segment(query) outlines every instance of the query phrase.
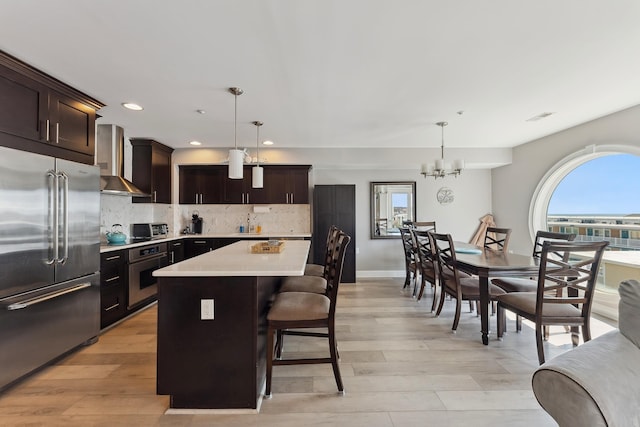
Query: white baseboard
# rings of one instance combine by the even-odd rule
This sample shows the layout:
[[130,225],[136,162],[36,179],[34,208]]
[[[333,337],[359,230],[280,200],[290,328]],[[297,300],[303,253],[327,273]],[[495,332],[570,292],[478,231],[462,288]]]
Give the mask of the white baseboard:
[[356,272],[356,278],[382,278],[401,277],[405,277],[406,273],[405,271],[383,270],[361,270]]

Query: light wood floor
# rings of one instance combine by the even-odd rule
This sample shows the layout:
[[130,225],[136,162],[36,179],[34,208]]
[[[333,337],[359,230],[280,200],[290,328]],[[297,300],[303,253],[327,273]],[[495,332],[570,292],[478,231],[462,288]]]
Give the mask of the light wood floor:
[[[436,426],[554,426],[554,422],[537,404],[530,387],[530,377],[538,364],[533,331],[525,326],[521,334],[510,333],[500,342],[492,335],[489,346],[480,345],[479,318],[465,309],[456,335],[451,332],[454,302],[447,301],[442,315],[436,319],[430,311],[431,294],[418,303],[402,287],[401,279],[369,280],[341,286],[337,318],[341,366],[346,395],[338,396],[330,365],[279,366],[274,368],[273,398],[264,402],[259,415],[163,415],[168,406],[168,397],[155,394],[156,354],[156,306],[152,307],[105,332],[96,344],[83,348],[23,381],[0,396],[0,426],[7,426],[275,426],[361,426],[365,427]],[[287,337],[284,354],[325,352],[327,347],[325,339]],[[570,349],[570,337],[560,329],[552,330],[552,337],[547,346],[547,354],[553,356]],[[592,325],[596,336],[611,328],[597,321]],[[514,326],[511,320],[507,325],[512,332]]]

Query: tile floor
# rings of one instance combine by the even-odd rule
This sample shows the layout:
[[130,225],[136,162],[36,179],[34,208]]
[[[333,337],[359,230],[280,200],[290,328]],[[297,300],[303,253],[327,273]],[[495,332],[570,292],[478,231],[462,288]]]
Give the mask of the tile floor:
[[[337,316],[338,340],[346,395],[338,396],[330,365],[279,366],[274,368],[273,398],[264,401],[259,415],[163,415],[168,406],[168,397],[155,394],[156,306],[151,307],[105,332],[96,344],[79,350],[32,376],[0,395],[0,426],[255,426],[265,427],[310,426],[379,427],[429,426],[555,426],[554,421],[538,406],[530,386],[531,373],[538,367],[533,330],[525,325],[521,334],[511,332],[500,342],[492,335],[489,346],[480,345],[479,318],[473,313],[463,312],[457,334],[450,332],[455,302],[447,301],[442,315],[436,319],[430,311],[431,294],[418,303],[402,285],[401,279],[369,279],[341,286]],[[284,354],[325,353],[327,344],[324,339],[287,337]],[[571,349],[569,334],[554,328],[547,349],[548,358]],[[595,320],[592,325],[595,336],[610,330],[610,326]],[[508,327],[512,332],[515,324],[509,320]]]

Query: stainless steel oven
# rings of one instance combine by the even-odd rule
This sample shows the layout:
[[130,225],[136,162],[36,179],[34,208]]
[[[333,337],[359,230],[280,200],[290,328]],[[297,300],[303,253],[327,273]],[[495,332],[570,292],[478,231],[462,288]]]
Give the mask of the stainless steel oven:
[[152,273],[156,270],[168,265],[167,246],[166,242],[137,247],[129,250],[129,278],[128,301],[128,307],[130,308],[144,300],[157,294],[157,280]]

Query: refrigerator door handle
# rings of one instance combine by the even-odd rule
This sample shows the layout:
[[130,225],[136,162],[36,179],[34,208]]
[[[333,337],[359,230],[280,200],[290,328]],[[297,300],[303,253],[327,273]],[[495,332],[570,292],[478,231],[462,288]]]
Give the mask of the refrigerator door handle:
[[59,172],[58,177],[63,184],[62,199],[61,206],[57,207],[62,209],[62,238],[63,254],[60,258],[58,253],[57,263],[64,264],[67,260],[69,256],[69,211],[68,207],[69,189],[69,177],[63,172]]
[[58,177],[54,170],[49,170],[46,174],[49,187],[48,189],[49,197],[49,214],[48,212],[49,222],[48,226],[49,230],[49,236],[51,236],[51,244],[49,248],[52,255],[47,259],[46,264],[51,265],[57,261],[58,255],[58,230],[57,226],[58,220],[58,209],[57,205],[58,195],[57,188],[58,190]]
[[14,303],[10,304],[6,306],[7,310],[17,310],[26,308],[58,297],[85,289],[91,286],[90,282],[85,282],[72,287],[54,292],[47,294],[34,298],[28,299]]

